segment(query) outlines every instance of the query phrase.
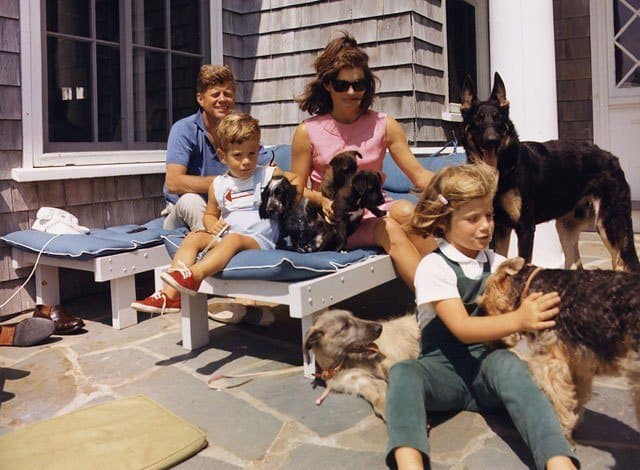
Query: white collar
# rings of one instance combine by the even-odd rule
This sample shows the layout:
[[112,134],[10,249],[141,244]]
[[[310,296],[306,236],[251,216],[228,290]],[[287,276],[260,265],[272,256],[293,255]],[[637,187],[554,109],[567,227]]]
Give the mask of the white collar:
[[479,263],[484,263],[488,261],[486,250],[481,250],[475,258],[471,258],[467,256],[461,252],[456,248],[444,239],[438,239],[438,247],[443,254],[452,261],[460,263],[470,263],[474,262]]

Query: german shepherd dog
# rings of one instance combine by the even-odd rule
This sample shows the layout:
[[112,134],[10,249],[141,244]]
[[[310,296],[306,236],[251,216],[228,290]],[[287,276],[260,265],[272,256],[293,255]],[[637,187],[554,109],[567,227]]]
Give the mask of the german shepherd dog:
[[[513,258],[503,262],[498,269],[487,281],[484,293],[477,301],[489,316],[515,311],[529,292],[544,292],[557,291],[561,298],[560,311],[554,318],[556,324],[553,328],[526,334],[531,350],[530,354],[521,355],[529,367],[535,380],[553,404],[565,434],[570,437],[590,396],[594,377],[598,375],[616,373],[619,369],[620,361],[629,354],[640,350],[640,274],[603,270],[580,270],[542,269],[526,264],[522,258]],[[513,335],[489,346],[514,346],[518,338]]]
[[499,175],[498,189],[494,200],[495,216],[494,242],[496,251],[506,256],[508,249],[511,229],[515,229],[518,239],[518,253],[529,263],[531,259],[535,225],[556,218],[556,227],[565,256],[565,267],[580,268],[581,264],[578,248],[579,232],[595,219],[595,227],[611,255],[614,269],[640,273],[640,265],[634,244],[631,216],[630,189],[617,157],[591,144],[558,141],[536,142],[520,142],[513,123],[510,119],[505,87],[500,75],[496,73],[489,101],[478,101],[470,76],[466,78],[462,91],[461,108],[463,119],[463,143],[470,162],[484,162],[498,169]]
[[395,363],[404,360],[417,358],[419,353],[420,332],[415,314],[410,314],[387,321],[369,321],[355,317],[351,312],[344,310],[329,310],[318,316],[304,338],[303,347],[308,362],[309,358],[308,350],[313,350],[316,362],[322,371],[318,376],[326,381],[327,389],[316,402],[319,406],[329,393],[333,391],[362,396],[372,404],[375,414],[384,419],[386,394],[389,368]]

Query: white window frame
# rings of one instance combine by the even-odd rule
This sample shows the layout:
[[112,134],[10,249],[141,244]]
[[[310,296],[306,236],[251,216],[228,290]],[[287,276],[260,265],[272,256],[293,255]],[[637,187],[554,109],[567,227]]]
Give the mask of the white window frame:
[[[489,11],[488,0],[465,0],[465,2],[474,6],[476,15],[476,55],[477,77],[478,83],[476,84],[478,96],[488,95],[490,88],[490,66],[489,31]],[[442,6],[445,18],[443,25],[444,39],[444,48],[443,52],[446,65],[444,77],[445,83],[445,109],[442,113],[443,121],[462,122],[462,116],[460,112],[460,104],[457,97],[449,97],[449,74],[448,57],[446,7],[446,0],[444,0]]]
[[[40,1],[20,0],[21,78],[22,112],[22,167],[12,169],[12,179],[19,182],[142,174],[165,173],[166,150],[131,150],[80,152],[59,152],[45,153],[43,138],[44,122],[42,97],[44,85],[42,77],[43,56],[42,30],[43,26],[43,13]],[[223,63],[222,0],[209,0],[210,22],[210,48],[212,63]]]

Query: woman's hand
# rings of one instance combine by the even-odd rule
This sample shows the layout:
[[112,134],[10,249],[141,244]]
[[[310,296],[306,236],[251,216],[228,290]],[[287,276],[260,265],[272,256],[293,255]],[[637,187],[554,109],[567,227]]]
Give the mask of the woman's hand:
[[551,328],[557,323],[551,319],[557,315],[560,310],[558,306],[560,302],[560,297],[558,293],[554,292],[543,294],[538,291],[527,296],[523,301],[517,312],[520,319],[521,331],[530,332]]

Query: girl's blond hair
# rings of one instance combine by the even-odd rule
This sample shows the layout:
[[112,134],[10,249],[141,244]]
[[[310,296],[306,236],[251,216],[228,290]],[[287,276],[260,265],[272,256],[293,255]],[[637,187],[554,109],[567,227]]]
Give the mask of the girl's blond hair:
[[216,134],[216,145],[224,151],[228,150],[229,144],[233,143],[237,144],[241,144],[250,139],[254,138],[260,141],[260,133],[259,121],[250,115],[243,113],[231,113],[223,118],[219,123]]
[[449,226],[452,212],[462,205],[474,199],[490,197],[494,197],[497,187],[497,174],[493,168],[483,163],[447,167],[436,174],[421,196],[408,227],[411,232],[424,236],[432,235],[443,238]]

